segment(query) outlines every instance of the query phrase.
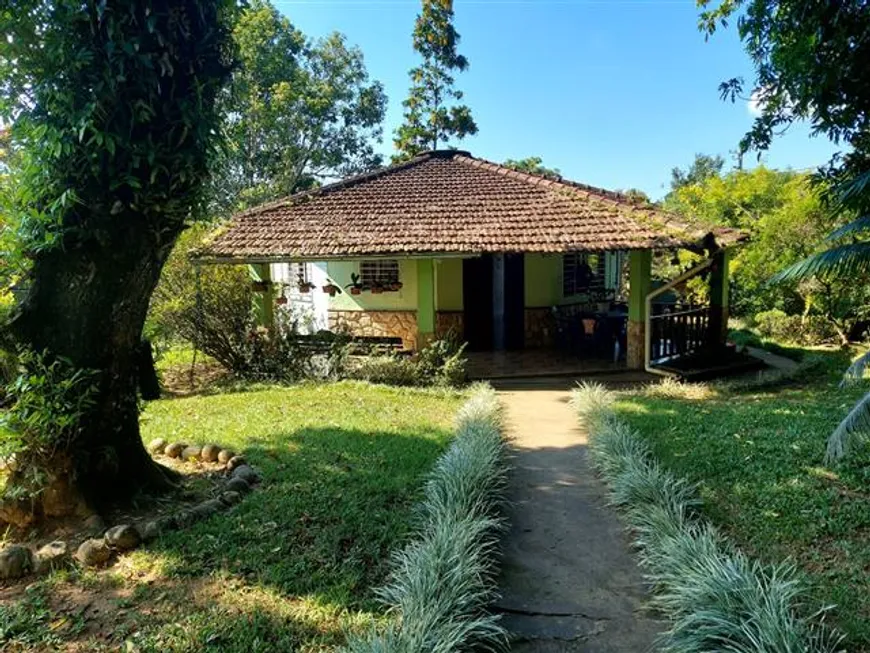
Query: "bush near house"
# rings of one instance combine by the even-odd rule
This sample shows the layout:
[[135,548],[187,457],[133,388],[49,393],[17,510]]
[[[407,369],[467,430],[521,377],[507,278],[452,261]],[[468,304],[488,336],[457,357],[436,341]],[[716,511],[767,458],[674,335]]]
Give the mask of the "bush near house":
[[833,469],[823,466],[826,441],[832,430],[868,388],[865,381],[841,390],[838,386],[849,353],[806,349],[803,360],[816,362],[812,374],[800,374],[784,384],[672,384],[668,392],[640,391],[621,394],[612,409],[650,449],[665,470],[697,484],[703,513],[750,556],[772,563],[791,558],[805,578],[809,591],[804,605],[807,614],[824,605],[834,605],[826,620],[846,633],[845,651],[870,652],[870,548],[867,537],[870,532],[870,446],[855,450],[852,456]]

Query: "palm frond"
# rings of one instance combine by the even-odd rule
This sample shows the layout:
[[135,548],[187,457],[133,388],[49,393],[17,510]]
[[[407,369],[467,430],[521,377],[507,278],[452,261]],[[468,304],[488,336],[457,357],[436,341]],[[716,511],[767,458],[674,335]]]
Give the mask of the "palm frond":
[[870,230],[870,215],[865,215],[854,220],[840,227],[827,236],[825,240],[830,242],[837,241],[845,237],[857,235],[863,232]]
[[867,393],[852,409],[828,438],[825,459],[826,463],[832,463],[842,459],[854,445],[864,441],[870,440],[870,393]]
[[870,242],[867,243],[854,243],[838,246],[813,255],[785,269],[772,278],[771,283],[779,283],[787,281],[797,281],[813,277],[833,278],[837,277],[842,278],[870,273]]
[[854,198],[864,196],[870,188],[870,170],[857,175],[852,179],[844,183],[840,184],[840,201],[844,204],[849,204]]
[[870,349],[853,361],[844,374],[840,387],[842,388],[852,383],[859,381],[863,379],[870,363]]

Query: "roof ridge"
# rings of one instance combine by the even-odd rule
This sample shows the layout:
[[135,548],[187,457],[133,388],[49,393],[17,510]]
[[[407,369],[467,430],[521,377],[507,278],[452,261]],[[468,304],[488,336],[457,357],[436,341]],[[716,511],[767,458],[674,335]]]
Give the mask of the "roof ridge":
[[578,190],[599,196],[603,199],[616,202],[634,208],[639,208],[639,202],[633,201],[625,194],[586,184],[567,179],[561,175],[553,177],[545,175],[516,170],[507,166],[486,159],[475,157],[460,151],[454,158],[468,164],[478,167],[489,169],[493,172],[524,181],[536,186],[548,187],[557,186],[563,186],[573,190]]
[[231,219],[246,218],[276,208],[292,204],[300,200],[305,200],[349,187],[418,165],[433,158],[437,157],[439,152],[422,152],[409,160],[383,167],[339,180],[320,187],[302,191],[246,209],[233,215]]

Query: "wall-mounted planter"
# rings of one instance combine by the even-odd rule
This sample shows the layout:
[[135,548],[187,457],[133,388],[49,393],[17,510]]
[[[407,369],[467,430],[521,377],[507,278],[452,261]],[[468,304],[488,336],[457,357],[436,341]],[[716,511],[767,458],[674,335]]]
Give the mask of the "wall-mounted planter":
[[267,281],[252,281],[252,290],[255,292],[266,292],[270,289],[271,283]]

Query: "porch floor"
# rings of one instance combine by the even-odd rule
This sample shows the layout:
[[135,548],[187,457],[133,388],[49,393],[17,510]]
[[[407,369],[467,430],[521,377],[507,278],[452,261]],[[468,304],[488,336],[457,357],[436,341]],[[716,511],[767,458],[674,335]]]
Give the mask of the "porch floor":
[[469,378],[473,380],[486,380],[542,377],[579,376],[628,371],[625,362],[602,359],[580,359],[570,354],[552,349],[528,349],[515,351],[497,351],[469,352],[467,369]]

